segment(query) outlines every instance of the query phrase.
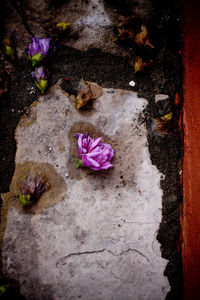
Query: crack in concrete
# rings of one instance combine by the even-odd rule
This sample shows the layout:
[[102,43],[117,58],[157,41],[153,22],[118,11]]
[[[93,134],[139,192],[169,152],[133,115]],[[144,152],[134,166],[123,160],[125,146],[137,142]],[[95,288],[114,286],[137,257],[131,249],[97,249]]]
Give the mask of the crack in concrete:
[[[137,253],[146,259],[149,264],[150,262],[150,261],[147,256],[143,254],[143,253],[136,249],[129,248],[126,250],[124,250],[118,254],[115,254],[111,251],[104,248],[104,249],[97,250],[91,251],[77,252],[71,253],[57,260],[56,266],[63,262],[67,259],[74,256],[78,256],[85,255],[96,254],[100,253],[107,252],[113,255],[114,256],[120,256],[126,253],[131,252],[135,252]],[[63,264],[64,265],[66,263],[63,263]]]
[[119,223],[123,221],[124,224],[160,224],[160,223],[159,221],[149,222],[132,221],[127,221],[122,219],[120,220],[101,220],[98,222],[104,222],[115,223]]
[[121,255],[125,253],[127,253],[131,251],[136,252],[143,257],[148,261],[149,264],[150,262],[150,261],[147,256],[143,254],[143,253],[136,249],[128,248],[130,249],[128,249],[124,251],[121,251],[123,252],[119,254]]

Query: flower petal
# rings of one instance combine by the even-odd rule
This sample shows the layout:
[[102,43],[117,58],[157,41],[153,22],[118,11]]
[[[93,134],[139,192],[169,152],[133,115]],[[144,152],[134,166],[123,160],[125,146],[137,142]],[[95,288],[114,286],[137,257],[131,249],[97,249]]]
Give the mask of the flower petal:
[[87,154],[83,155],[82,156],[82,164],[83,166],[92,167],[100,167],[100,164],[98,162],[91,158],[87,156]]
[[88,149],[88,152],[92,151],[100,142],[102,139],[102,137],[100,137],[95,140],[94,141],[90,146]]

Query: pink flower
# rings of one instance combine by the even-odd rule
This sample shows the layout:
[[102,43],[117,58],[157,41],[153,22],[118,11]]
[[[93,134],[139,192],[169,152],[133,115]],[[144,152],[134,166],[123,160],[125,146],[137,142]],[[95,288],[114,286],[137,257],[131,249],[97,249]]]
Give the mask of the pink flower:
[[78,167],[84,166],[96,171],[100,170],[104,170],[109,168],[114,167],[114,165],[110,163],[110,161],[114,155],[114,151],[110,144],[101,143],[102,137],[96,138],[98,139],[93,139],[90,137],[88,133],[82,134],[77,133],[74,135],[78,140],[78,156],[79,158],[77,166]]

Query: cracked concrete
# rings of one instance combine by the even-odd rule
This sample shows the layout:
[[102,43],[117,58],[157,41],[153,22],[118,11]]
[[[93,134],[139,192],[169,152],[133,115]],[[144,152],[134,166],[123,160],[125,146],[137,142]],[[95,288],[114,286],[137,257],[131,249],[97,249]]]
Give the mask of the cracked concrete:
[[62,258],[57,261],[56,265],[57,267],[59,263],[63,263],[65,260],[66,259],[72,256],[81,255],[85,255],[92,254],[101,253],[105,251],[109,252],[110,253],[114,256],[120,256],[131,251],[134,251],[138,253],[143,257],[145,257],[148,262],[150,263],[149,259],[139,251],[138,250],[129,248],[129,249],[125,250],[127,251],[122,251],[121,253],[117,255],[112,252],[112,251],[104,249],[88,252],[83,252],[71,253],[66,256]]
[[[142,98],[138,98],[136,93],[130,91],[113,89],[111,94],[109,89],[103,88],[103,95],[94,102],[92,110],[79,112],[75,108],[67,93],[63,92],[58,83],[45,96],[40,96],[38,101],[32,107],[29,115],[22,118],[16,130],[17,149],[15,161],[17,165],[27,162],[47,163],[53,167],[66,183],[66,194],[56,202],[46,205],[44,210],[27,212],[18,210],[17,194],[11,192],[14,182],[12,181],[9,193],[3,195],[2,224],[3,241],[2,252],[3,272],[5,276],[11,277],[19,281],[21,285],[21,293],[28,299],[54,299],[119,300],[164,299],[169,289],[169,283],[163,274],[167,261],[161,257],[160,246],[155,237],[161,221],[162,193],[160,186],[160,179],[164,177],[151,162],[148,147],[146,126],[143,120],[143,112],[148,102]],[[73,136],[75,132],[89,132],[92,137],[103,136],[104,141],[110,143],[115,150],[114,168],[104,172],[96,172],[86,169],[76,169],[77,153],[77,141]]]

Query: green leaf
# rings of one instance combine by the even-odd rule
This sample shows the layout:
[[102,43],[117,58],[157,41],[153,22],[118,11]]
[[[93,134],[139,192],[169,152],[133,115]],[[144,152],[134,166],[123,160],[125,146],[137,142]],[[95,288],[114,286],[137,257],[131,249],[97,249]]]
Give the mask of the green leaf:
[[79,158],[76,166],[76,168],[78,168],[83,167],[82,162]]

